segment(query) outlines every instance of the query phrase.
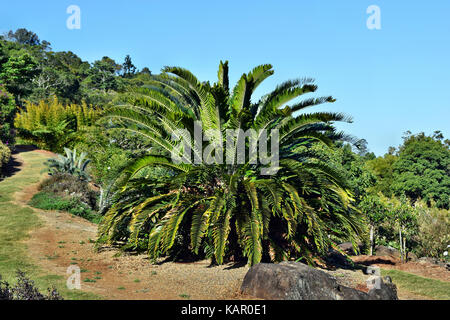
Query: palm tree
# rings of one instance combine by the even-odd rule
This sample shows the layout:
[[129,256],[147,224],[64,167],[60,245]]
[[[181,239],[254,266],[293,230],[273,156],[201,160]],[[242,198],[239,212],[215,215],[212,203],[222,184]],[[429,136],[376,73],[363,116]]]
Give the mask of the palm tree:
[[[332,97],[308,98],[287,106],[286,104],[303,95],[315,92],[317,88],[312,79],[297,79],[284,82],[256,103],[252,102],[252,94],[263,81],[274,73],[271,65],[260,65],[247,74],[243,74],[230,93],[228,77],[228,62],[220,62],[217,84],[202,83],[188,70],[177,67],[164,67],[162,75],[154,76],[150,86],[133,90],[122,97],[122,102],[106,112],[104,119],[120,124],[123,130],[134,132],[148,138],[154,146],[147,155],[138,159],[125,169],[116,182],[118,196],[115,203],[105,215],[99,229],[99,241],[110,243],[125,239],[129,246],[137,247],[143,236],[148,236],[148,252],[152,259],[169,252],[181,235],[188,238],[187,248],[198,255],[200,248],[211,258],[221,265],[226,257],[243,255],[251,266],[262,261],[278,261],[297,258],[312,263],[315,257],[324,255],[336,239],[349,239],[356,243],[361,232],[361,217],[352,206],[352,199],[347,184],[337,169],[327,165],[313,146],[320,144],[332,151],[335,142],[348,138],[343,133],[337,132],[332,123],[336,121],[351,121],[342,114],[325,112],[302,113],[306,108],[335,101]],[[270,176],[263,173],[270,166],[249,157],[241,161],[238,146],[244,146],[247,155],[253,146],[245,140],[244,133],[251,129],[262,138],[265,132],[269,132],[266,141],[270,145],[275,138],[279,146],[277,168]],[[147,169],[156,167],[168,168],[164,177],[148,179]],[[200,146],[193,140],[198,123],[209,141]],[[194,157],[184,156],[181,163],[172,161],[173,150],[192,151]],[[228,130],[242,129],[232,137],[232,147],[225,148]],[[218,150],[225,150],[227,163],[217,161]],[[208,163],[194,160],[206,154],[210,155]],[[268,156],[276,156],[272,151]]]

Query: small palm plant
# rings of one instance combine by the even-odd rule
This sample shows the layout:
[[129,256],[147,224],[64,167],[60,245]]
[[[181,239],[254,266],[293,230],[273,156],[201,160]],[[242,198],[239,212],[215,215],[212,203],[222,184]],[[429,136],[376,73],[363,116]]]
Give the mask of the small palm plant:
[[77,177],[81,180],[85,181],[89,181],[90,177],[86,170],[87,167],[91,160],[86,159],[87,154],[84,152],[77,156],[77,151],[75,148],[73,151],[67,148],[63,148],[67,156],[60,155],[56,158],[51,158],[44,163],[48,166],[47,170],[49,175],[62,174],[69,174]]
[[[245,257],[250,265],[265,261],[279,261],[289,259],[300,259],[309,263],[324,255],[336,239],[345,239],[356,243],[362,230],[361,215],[352,207],[352,197],[346,181],[336,168],[331,167],[315,150],[314,145],[321,144],[331,153],[336,142],[346,139],[346,135],[335,130],[333,121],[351,121],[342,114],[325,112],[303,113],[306,108],[334,101],[332,97],[309,98],[287,105],[291,100],[316,91],[317,87],[311,79],[297,79],[284,82],[256,102],[252,102],[252,95],[259,85],[274,72],[271,65],[261,65],[241,77],[233,90],[229,89],[228,62],[219,65],[218,82],[214,84],[202,83],[188,70],[177,67],[166,67],[163,74],[154,77],[150,87],[135,90],[122,96],[122,102],[106,112],[104,119],[121,125],[123,130],[141,135],[149,140],[154,146],[148,154],[139,158],[124,170],[116,182],[116,202],[105,215],[99,229],[99,243],[125,242],[137,248],[141,239],[147,235],[149,256],[154,259],[163,254],[168,254],[180,238],[189,239],[180,243],[198,255],[201,251],[221,265],[227,257]],[[239,160],[239,146],[249,155],[252,147],[242,134],[251,129],[260,133],[265,131],[278,132],[279,160],[276,170],[270,175],[262,174],[269,165],[265,161],[254,161],[250,156]],[[165,178],[152,179],[141,173],[150,167],[166,167],[169,171]],[[199,123],[208,141],[199,146],[193,138]],[[172,158],[181,150],[191,150],[194,158],[184,156],[180,164]],[[239,132],[231,140],[233,148],[227,146],[227,129]],[[218,150],[225,150],[227,162],[217,161]],[[265,140],[269,146],[276,137],[271,134]],[[180,141],[174,141],[173,137],[179,137]]]

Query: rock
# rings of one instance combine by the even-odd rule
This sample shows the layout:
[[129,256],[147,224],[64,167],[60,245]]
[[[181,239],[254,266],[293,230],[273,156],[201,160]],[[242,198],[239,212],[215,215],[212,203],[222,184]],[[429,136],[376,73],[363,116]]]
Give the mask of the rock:
[[401,259],[401,256],[400,251],[392,247],[380,245],[379,245],[375,247],[375,255],[378,256],[389,256],[395,258]]
[[344,286],[338,284],[335,278],[325,272],[313,268],[298,262],[283,262],[279,264],[271,264],[261,263],[254,266],[248,271],[244,278],[241,288],[242,293],[263,299],[274,300],[398,300],[395,284],[390,283],[384,283],[382,278],[378,277],[379,289],[372,288],[368,293]]
[[357,249],[360,251],[357,253],[355,253],[353,246],[354,245],[350,242],[346,242],[339,244],[338,247],[347,254],[350,255],[355,255],[360,254],[363,248],[363,244],[362,243],[358,243]]
[[352,261],[348,257],[337,251],[333,249],[331,249],[325,258],[325,260],[328,266],[331,266],[341,268],[348,268],[352,266],[353,265]]
[[412,252],[408,252],[407,255],[407,261],[411,261],[414,262],[418,260],[418,259],[417,255]]
[[368,292],[369,298],[368,300],[398,300],[397,290],[396,285],[392,283],[392,279],[388,276],[382,278],[380,282],[379,281],[380,286],[379,288],[373,289]]

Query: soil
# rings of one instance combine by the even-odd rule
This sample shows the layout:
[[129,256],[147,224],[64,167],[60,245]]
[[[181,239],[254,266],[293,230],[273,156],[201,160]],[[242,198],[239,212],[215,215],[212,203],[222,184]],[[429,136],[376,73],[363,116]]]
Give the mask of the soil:
[[[106,299],[155,299],[159,300],[174,299],[254,299],[254,297],[240,295],[240,285],[248,270],[248,266],[238,266],[230,264],[211,267],[209,261],[201,261],[193,263],[160,262],[152,265],[145,254],[126,254],[115,248],[105,247],[96,250],[93,243],[97,235],[97,225],[68,213],[55,211],[46,211],[33,208],[42,220],[41,225],[30,233],[30,237],[26,242],[29,254],[34,262],[49,273],[60,275],[67,279],[67,268],[72,265],[80,266],[81,273],[81,290],[97,294]],[[450,272],[439,266],[414,262],[402,263],[393,257],[357,256],[351,259],[359,265],[373,265],[388,269],[396,269],[439,280],[450,281]],[[361,269],[338,269],[332,270],[321,269],[334,276],[339,284],[368,292],[366,281],[368,277]],[[38,190],[38,183],[15,193],[15,201],[22,206],[28,206],[28,202]],[[399,299],[425,299],[427,298],[399,289]],[[19,170],[25,165],[18,154],[13,155],[16,166],[15,170]],[[39,152],[54,156],[54,154],[40,150],[29,150],[35,152]]]
[[[28,253],[33,262],[49,273],[60,275],[67,278],[67,268],[72,265],[78,265],[81,271],[81,290],[99,295],[105,299],[155,299],[160,300],[183,299],[199,299],[203,300],[214,299],[254,299],[240,294],[240,285],[248,269],[245,265],[237,267],[231,264],[211,267],[209,261],[202,261],[191,263],[160,262],[152,265],[145,254],[136,255],[124,253],[114,248],[101,248],[97,251],[94,247],[94,241],[97,235],[97,225],[84,219],[65,212],[40,210],[33,208],[42,220],[41,226],[32,231],[29,238],[26,242]],[[23,206],[28,206],[28,202],[38,190],[38,183],[15,193],[15,202]],[[21,163],[20,155],[14,155],[16,162]]]
[[410,261],[406,263],[402,263],[400,259],[395,258],[387,256],[371,256],[362,255],[353,257],[352,258],[353,261],[364,265],[372,265],[380,267],[386,269],[392,269],[404,271],[424,277],[444,281],[450,282],[450,272],[446,268],[433,264],[425,262],[414,262]]

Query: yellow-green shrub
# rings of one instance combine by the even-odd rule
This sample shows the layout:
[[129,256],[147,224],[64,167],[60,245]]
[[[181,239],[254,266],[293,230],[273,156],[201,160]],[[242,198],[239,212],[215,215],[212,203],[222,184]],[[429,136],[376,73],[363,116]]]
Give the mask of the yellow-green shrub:
[[11,154],[11,152],[9,148],[0,141],[0,170],[4,168],[4,167],[9,161]]
[[41,101],[37,104],[27,102],[24,109],[20,110],[16,116],[14,124],[18,131],[19,135],[26,141],[31,142],[42,148],[56,152],[60,152],[65,145],[74,138],[76,132],[82,128],[94,124],[100,113],[100,111],[88,105],[83,101],[81,105],[75,104],[64,105],[55,97],[47,101]]
[[416,204],[419,213],[418,220],[419,223],[418,244],[417,252],[419,256],[427,256],[437,258],[442,258],[443,252],[447,250],[447,247],[450,243],[450,210],[440,209],[434,206],[428,207],[423,201]]

